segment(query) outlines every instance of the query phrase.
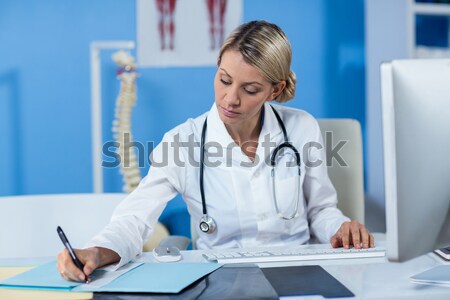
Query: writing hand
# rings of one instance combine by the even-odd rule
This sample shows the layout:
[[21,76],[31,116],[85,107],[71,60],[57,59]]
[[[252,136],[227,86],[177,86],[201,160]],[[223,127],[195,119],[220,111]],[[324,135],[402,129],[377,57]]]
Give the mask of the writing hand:
[[67,280],[76,281],[85,281],[85,275],[89,277],[94,271],[96,269],[112,263],[114,263],[120,260],[120,256],[114,251],[106,248],[98,247],[91,247],[93,248],[81,249],[74,249],[75,252],[80,261],[84,264],[83,272],[75,265],[67,249],[62,250],[57,257],[58,262],[57,264],[57,268],[62,277]]
[[[89,277],[96,268],[98,268],[99,260],[96,253],[95,248],[91,248],[87,249],[74,249],[75,252],[78,258],[84,265],[83,271],[79,269],[74,262],[67,249],[62,250],[58,255],[57,258],[58,259],[57,268],[63,278],[67,280],[74,281],[86,281],[86,275],[89,279]],[[87,280],[90,281],[90,279]]]

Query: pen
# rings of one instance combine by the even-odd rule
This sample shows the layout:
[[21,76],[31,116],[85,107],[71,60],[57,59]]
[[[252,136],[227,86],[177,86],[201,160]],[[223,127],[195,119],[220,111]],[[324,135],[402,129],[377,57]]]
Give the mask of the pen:
[[[78,258],[75,253],[67,238],[62,229],[59,225],[57,228],[57,232],[61,240],[65,247],[68,251],[73,261],[78,268],[84,273],[83,268],[84,270],[84,266]],[[85,274],[85,280],[87,284],[88,282],[88,278]]]

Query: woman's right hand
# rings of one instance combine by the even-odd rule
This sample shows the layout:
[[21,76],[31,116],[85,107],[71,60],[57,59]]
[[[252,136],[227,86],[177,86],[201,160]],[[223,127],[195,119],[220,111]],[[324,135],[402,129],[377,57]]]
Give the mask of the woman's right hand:
[[74,281],[87,281],[89,277],[93,272],[96,269],[103,266],[120,260],[119,254],[109,249],[97,247],[91,247],[93,248],[81,249],[74,249],[76,255],[84,266],[83,271],[80,270],[74,263],[67,249],[62,250],[57,256],[58,261],[57,268],[62,277],[67,280]]

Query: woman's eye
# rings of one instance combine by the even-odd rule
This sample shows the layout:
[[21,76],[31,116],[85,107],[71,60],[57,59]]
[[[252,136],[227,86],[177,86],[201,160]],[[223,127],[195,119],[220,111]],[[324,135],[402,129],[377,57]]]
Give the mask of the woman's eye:
[[256,91],[244,89],[247,94],[252,95],[256,94],[258,91]]
[[221,82],[225,85],[229,85],[232,83],[223,79],[220,79]]

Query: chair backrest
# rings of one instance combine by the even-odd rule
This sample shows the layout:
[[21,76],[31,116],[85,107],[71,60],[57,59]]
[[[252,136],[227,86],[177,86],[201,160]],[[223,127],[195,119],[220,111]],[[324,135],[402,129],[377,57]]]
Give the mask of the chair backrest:
[[115,207],[127,194],[64,194],[17,196],[0,197],[0,258],[54,256],[64,248],[56,232],[56,226],[61,226],[65,232],[70,242],[74,248],[83,247],[85,243],[103,228],[109,221]]
[[[319,124],[327,151],[328,171],[329,176],[337,192],[338,200],[338,206],[346,216],[353,220],[357,220],[364,223],[364,188],[363,165],[363,158],[362,137],[360,124],[357,120],[351,119],[318,119]],[[333,148],[337,154],[335,158],[331,157]]]
[[[363,167],[363,158],[362,137],[360,124],[357,120],[351,119],[319,119],[318,121],[325,144],[323,148],[332,150],[335,149],[337,154],[343,159],[338,161],[328,156],[327,160],[331,163],[327,164],[329,176],[337,192],[338,200],[338,206],[346,216],[353,220],[357,220],[364,223],[364,190]],[[191,233],[193,249],[195,247],[195,241],[199,238],[196,229],[198,226],[198,220],[191,220]],[[340,142],[344,143],[342,147],[338,146]]]

